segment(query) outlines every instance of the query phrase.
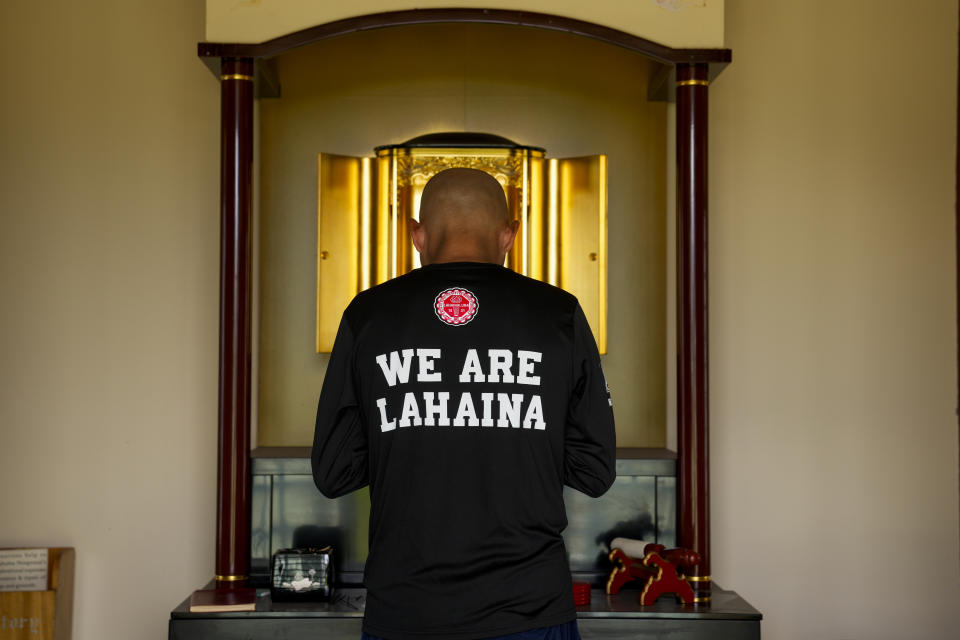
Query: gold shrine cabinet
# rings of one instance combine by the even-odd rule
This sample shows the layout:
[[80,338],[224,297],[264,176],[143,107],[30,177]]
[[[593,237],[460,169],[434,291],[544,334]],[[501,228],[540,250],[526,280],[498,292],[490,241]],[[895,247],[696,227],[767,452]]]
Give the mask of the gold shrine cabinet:
[[567,290],[578,298],[594,334],[601,354],[606,352],[607,272],[607,180],[605,155],[558,159],[545,157],[544,149],[520,145],[500,136],[474,133],[442,133],[420,136],[402,144],[377,147],[375,158],[319,154],[316,352],[330,352],[342,313],[356,293],[419,267],[419,259],[409,235],[409,220],[418,216],[421,193],[427,181],[437,172],[454,167],[476,168],[492,174],[504,188],[511,217],[520,221],[519,233],[505,263],[508,268]]

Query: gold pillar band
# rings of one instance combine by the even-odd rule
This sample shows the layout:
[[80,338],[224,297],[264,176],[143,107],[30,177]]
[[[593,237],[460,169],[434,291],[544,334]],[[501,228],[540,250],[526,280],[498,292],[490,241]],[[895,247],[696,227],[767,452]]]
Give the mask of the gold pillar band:
[[698,597],[694,598],[694,602],[695,604],[700,603],[709,603],[711,599],[709,596],[705,596],[707,597]]
[[253,76],[242,74],[230,74],[226,75],[222,75],[220,80],[243,80],[252,81],[254,80]]
[[227,582],[242,581],[248,579],[248,576],[244,575],[216,575],[215,580],[219,582]]
[[708,582],[712,581],[711,576],[685,576],[686,580],[692,582]]
[[688,80],[677,81],[677,86],[708,86],[710,81],[702,79],[688,79]]

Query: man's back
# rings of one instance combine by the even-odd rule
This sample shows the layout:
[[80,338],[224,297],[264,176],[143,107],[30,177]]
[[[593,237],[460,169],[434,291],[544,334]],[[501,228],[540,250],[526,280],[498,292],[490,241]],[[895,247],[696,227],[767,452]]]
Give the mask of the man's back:
[[360,294],[345,312],[321,395],[313,455],[314,478],[323,493],[333,498],[370,483],[370,550],[364,578],[368,591],[364,631],[393,640],[410,637],[484,638],[567,622],[575,618],[568,562],[560,532],[567,526],[561,488],[565,483],[590,495],[601,495],[614,480],[614,421],[594,341],[576,299],[560,289],[526,278],[498,265],[479,262],[434,263]]

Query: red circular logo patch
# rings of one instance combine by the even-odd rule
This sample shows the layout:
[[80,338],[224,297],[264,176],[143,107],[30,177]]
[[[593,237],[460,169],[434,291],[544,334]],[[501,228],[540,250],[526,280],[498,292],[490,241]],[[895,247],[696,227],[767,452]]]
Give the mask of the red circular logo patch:
[[443,291],[437,295],[434,305],[435,313],[440,320],[449,325],[460,326],[469,322],[476,316],[478,309],[478,300],[472,292],[462,288],[451,288]]

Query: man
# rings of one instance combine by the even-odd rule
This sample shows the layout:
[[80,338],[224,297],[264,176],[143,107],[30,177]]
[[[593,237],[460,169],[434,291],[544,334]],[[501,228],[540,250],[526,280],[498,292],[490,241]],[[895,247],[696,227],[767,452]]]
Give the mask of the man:
[[371,500],[363,638],[457,640],[496,638],[578,639],[568,560],[560,531],[567,525],[562,493],[564,483],[596,498],[608,489],[615,477],[615,441],[613,415],[595,342],[576,298],[558,288],[521,276],[502,266],[519,226],[510,220],[503,191],[495,179],[482,171],[456,168],[437,173],[423,189],[419,222],[413,221],[412,237],[424,267],[358,294],[344,312],[320,396],[312,456],[314,482],[325,496],[334,498],[369,484]]

